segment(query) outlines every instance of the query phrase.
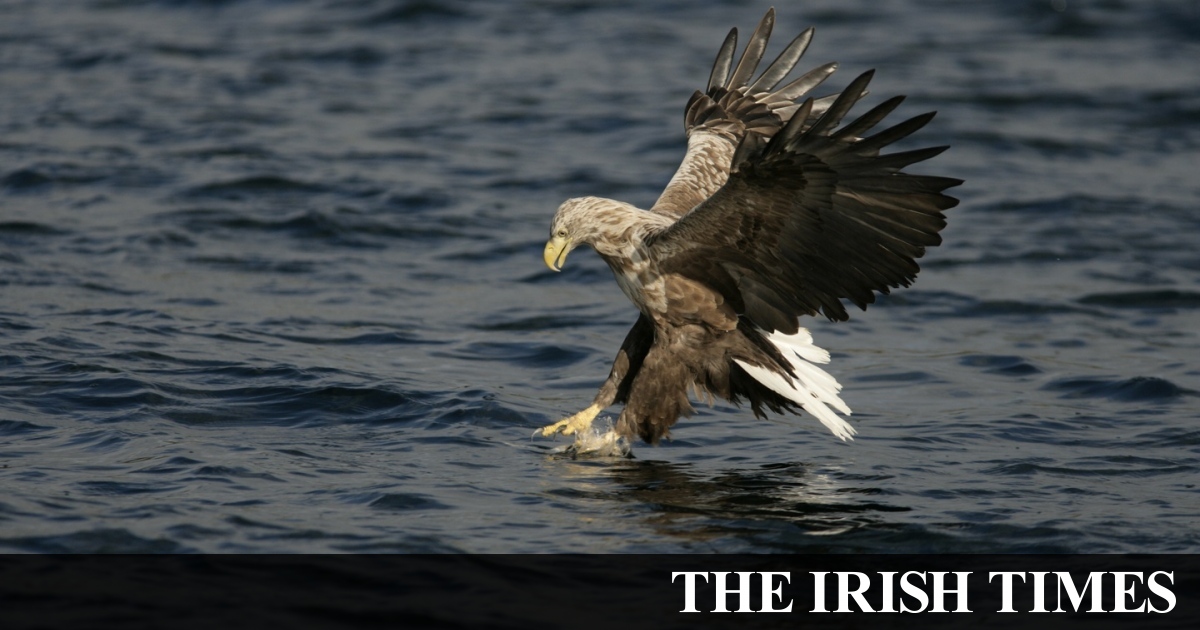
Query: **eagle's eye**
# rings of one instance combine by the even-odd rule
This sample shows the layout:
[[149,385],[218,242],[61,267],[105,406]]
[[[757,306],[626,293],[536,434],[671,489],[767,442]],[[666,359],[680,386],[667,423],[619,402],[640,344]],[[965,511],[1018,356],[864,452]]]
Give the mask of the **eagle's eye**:
[[568,233],[566,229],[564,228],[560,228],[556,233],[557,238],[558,237],[563,238],[567,237]]

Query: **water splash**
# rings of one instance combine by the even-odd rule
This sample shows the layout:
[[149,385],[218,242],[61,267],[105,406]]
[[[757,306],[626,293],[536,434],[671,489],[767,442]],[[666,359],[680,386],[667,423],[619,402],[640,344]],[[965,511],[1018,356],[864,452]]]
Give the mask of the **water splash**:
[[574,459],[585,458],[608,458],[612,457],[627,458],[632,458],[632,446],[628,439],[616,433],[610,418],[604,417],[594,422],[587,430],[577,433],[574,443],[555,449],[554,454],[564,454]]

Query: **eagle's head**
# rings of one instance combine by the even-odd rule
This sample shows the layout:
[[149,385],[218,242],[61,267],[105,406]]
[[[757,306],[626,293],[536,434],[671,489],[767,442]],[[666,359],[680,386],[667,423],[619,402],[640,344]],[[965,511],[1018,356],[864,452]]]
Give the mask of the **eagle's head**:
[[569,252],[580,244],[590,245],[603,256],[611,258],[629,257],[632,250],[640,246],[643,239],[650,229],[665,227],[663,218],[626,203],[598,197],[583,197],[566,200],[557,210],[551,224],[550,237],[544,249],[544,261],[551,270],[560,271]]

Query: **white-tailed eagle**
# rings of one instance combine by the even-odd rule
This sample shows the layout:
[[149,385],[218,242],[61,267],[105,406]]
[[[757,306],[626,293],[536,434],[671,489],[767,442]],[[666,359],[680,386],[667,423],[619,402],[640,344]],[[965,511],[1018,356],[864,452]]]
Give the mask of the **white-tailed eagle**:
[[681,416],[691,416],[690,390],[711,401],[715,395],[737,404],[747,400],[756,416],[805,409],[843,441],[857,431],[838,414],[851,414],[839,395],[841,385],[821,367],[830,357],[799,324],[798,316],[822,314],[835,322],[848,319],[843,299],[864,310],[878,292],[911,284],[920,269],[915,261],[939,242],[945,212],[959,201],[942,193],[962,180],[901,172],[907,166],[939,155],[945,146],[881,154],[882,149],[922,128],[935,115],[930,112],[870,133],[905,97],[890,98],[848,124],[841,124],[851,107],[863,96],[873,71],[858,76],[840,93],[814,99],[806,96],[833,72],[837,64],[825,64],[781,86],[811,41],[813,28],[799,34],[763,72],[755,77],[774,23],[774,9],[765,14],[735,66],[737,30],[733,28],[720,48],[705,91],[695,91],[684,112],[688,146],[684,160],[655,204],[648,211],[620,201],[591,197],[568,199],[556,212],[544,253],[545,264],[557,272],[573,247],[589,244],[610,267],[623,291],[640,311],[591,407],[539,430],[543,436],[581,434],[601,411],[613,404],[625,404],[614,429],[622,437],[656,443]]

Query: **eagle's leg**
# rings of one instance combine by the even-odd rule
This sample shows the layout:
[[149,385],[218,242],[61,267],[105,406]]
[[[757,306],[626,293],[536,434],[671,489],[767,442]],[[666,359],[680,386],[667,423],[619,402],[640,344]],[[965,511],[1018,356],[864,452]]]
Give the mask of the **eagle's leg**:
[[593,404],[582,411],[569,417],[542,428],[537,432],[544,436],[552,436],[559,433],[567,436],[580,433],[587,430],[591,425],[593,421],[603,408],[597,404]]
[[615,359],[609,375],[598,391],[591,405],[582,411],[560,421],[537,430],[534,434],[547,437],[558,434],[579,436],[590,427],[598,414],[606,408],[614,404],[624,402],[632,378],[637,372],[654,338],[653,324],[647,316],[641,315],[627,335]]

